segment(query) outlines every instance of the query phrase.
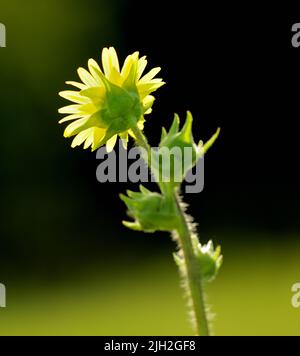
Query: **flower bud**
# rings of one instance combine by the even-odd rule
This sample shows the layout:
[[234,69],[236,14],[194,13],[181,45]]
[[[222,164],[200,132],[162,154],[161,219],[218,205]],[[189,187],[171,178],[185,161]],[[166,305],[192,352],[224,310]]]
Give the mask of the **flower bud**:
[[213,242],[209,241],[206,245],[202,245],[198,243],[195,249],[197,260],[199,264],[199,268],[201,272],[203,281],[205,283],[214,280],[218,273],[223,261],[223,257],[221,254],[221,246],[214,249]]
[[157,231],[171,231],[177,228],[178,224],[178,217],[174,209],[173,205],[168,202],[165,197],[157,193],[153,193],[142,186],[140,188],[141,192],[138,193],[129,191],[127,192],[128,196],[121,195],[121,198],[128,208],[128,215],[134,219],[134,222],[123,222],[124,225],[129,228],[138,231],[142,231],[150,233]]
[[153,153],[152,160],[152,166],[154,175],[159,182],[170,183],[172,187],[176,187],[180,185],[188,173],[197,163],[197,162],[213,144],[219,135],[219,131],[204,146],[202,141],[197,145],[194,140],[192,130],[193,119],[192,115],[189,111],[187,114],[186,121],[182,129],[179,131],[180,123],[180,118],[176,114],[174,120],[169,132],[167,132],[163,127],[162,136],[158,151]]

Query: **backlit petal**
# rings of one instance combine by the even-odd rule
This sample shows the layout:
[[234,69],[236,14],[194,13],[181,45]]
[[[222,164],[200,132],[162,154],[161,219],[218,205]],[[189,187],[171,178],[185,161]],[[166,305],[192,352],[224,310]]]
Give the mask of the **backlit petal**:
[[108,153],[112,152],[115,146],[117,139],[118,136],[117,135],[113,136],[110,140],[108,140],[106,144],[106,148]]
[[83,68],[79,68],[78,70],[78,74],[83,83],[90,87],[98,86],[96,81],[93,77],[87,70]]

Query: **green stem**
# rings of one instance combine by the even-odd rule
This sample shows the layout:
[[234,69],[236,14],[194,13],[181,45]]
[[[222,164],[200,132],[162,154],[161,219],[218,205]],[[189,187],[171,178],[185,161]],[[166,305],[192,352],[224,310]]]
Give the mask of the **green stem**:
[[178,213],[180,217],[180,221],[179,226],[177,231],[181,247],[184,255],[184,259],[186,268],[186,272],[187,282],[190,294],[196,327],[197,335],[200,336],[209,336],[210,334],[207,316],[207,312],[205,304],[203,286],[202,282],[202,278],[196,258],[193,247],[192,238],[192,233],[188,222],[185,214],[182,208],[177,194],[174,194],[174,198],[176,202]]
[[150,159],[151,155],[151,148],[146,138],[139,128],[137,126],[133,128],[132,129],[133,134],[134,132],[136,142],[138,146],[139,146],[146,150],[149,156]]
[[[192,240],[192,234],[184,211],[179,201],[179,198],[176,192],[172,189],[171,195],[169,191],[168,196],[172,199],[178,213],[179,219],[177,231],[179,242],[183,252],[186,270],[187,285],[191,299],[192,307],[196,324],[196,333],[200,336],[209,336],[209,329],[206,311],[202,281],[201,275],[194,251]],[[151,148],[146,138],[138,127],[136,127],[132,130],[136,138],[137,145],[145,149],[148,154],[148,161],[149,169],[151,169]],[[163,194],[168,187],[162,183],[158,183]]]

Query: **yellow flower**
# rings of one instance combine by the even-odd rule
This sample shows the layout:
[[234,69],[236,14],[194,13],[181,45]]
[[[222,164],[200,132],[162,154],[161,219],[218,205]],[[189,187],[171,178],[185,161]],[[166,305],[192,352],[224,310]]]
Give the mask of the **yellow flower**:
[[158,68],[152,69],[149,73],[143,76],[147,63],[146,57],[139,58],[138,51],[127,57],[121,70],[115,48],[104,48],[102,54],[103,72],[95,60],[91,59],[88,62],[89,71],[79,67],[78,73],[82,83],[72,82],[65,82],[79,89],[79,91],[64,91],[59,93],[60,96],[75,103],[60,109],[58,113],[69,114],[58,123],[73,121],[65,128],[64,137],[70,137],[75,136],[71,147],[79,146],[84,143],[85,149],[91,146],[92,152],[105,144],[108,152],[112,151],[119,135],[126,147],[129,135],[135,137],[131,129],[137,126],[142,130],[144,123],[144,115],[151,113],[155,98],[151,94],[165,84],[161,79],[153,79],[162,70]]

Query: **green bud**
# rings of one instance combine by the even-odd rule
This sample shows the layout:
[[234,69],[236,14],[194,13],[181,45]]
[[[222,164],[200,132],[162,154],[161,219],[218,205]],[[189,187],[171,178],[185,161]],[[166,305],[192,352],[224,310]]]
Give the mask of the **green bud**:
[[128,215],[134,219],[134,222],[123,222],[124,225],[129,228],[138,231],[142,231],[150,233],[157,231],[171,231],[177,228],[178,224],[178,217],[173,205],[168,202],[165,197],[157,193],[153,193],[142,186],[140,188],[140,192],[134,192],[128,191],[127,196],[123,195],[120,196],[123,202],[127,205],[128,211]]
[[195,247],[195,252],[204,283],[210,282],[210,281],[214,280],[218,273],[223,261],[223,257],[221,254],[221,246],[214,249],[213,242],[209,241],[206,245],[201,245],[199,242]]
[[167,148],[171,151],[177,148],[179,148],[181,154],[176,157],[175,155],[175,159],[180,160],[182,167],[184,176],[194,165],[197,161],[199,157],[199,150],[193,139],[192,128],[193,119],[192,114],[188,111],[185,124],[181,131],[179,131],[180,119],[176,113],[173,124],[169,132],[165,136],[162,140],[160,144],[160,148]]
[[192,131],[193,119],[192,114],[188,111],[185,123],[182,129],[180,131],[180,117],[176,114],[172,125],[168,133],[164,127],[162,130],[161,140],[158,151],[152,154],[152,169],[157,181],[167,183],[173,188],[180,186],[187,174],[197,163],[199,159],[203,156],[214,143],[219,136],[220,130],[204,145],[202,141],[197,145],[194,140]]

